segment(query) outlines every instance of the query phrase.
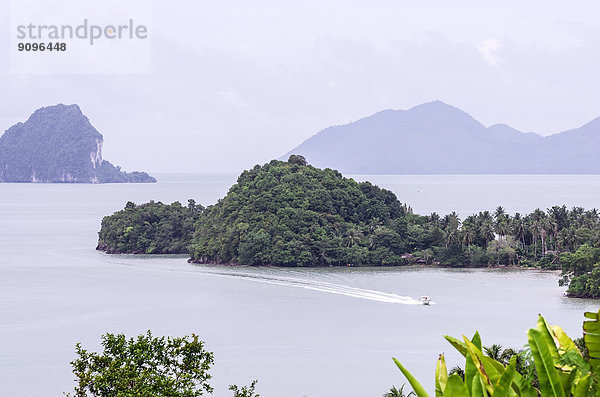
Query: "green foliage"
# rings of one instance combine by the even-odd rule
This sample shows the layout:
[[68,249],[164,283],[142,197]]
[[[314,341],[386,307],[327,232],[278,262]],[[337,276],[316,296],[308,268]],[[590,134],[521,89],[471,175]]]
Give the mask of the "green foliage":
[[562,266],[562,277],[560,281],[561,285],[570,284],[567,292],[570,296],[579,297],[592,297],[596,298],[600,297],[600,249],[592,247],[587,244],[583,244],[573,253],[568,252],[561,254],[560,259]]
[[392,192],[377,187],[367,182],[360,183],[342,176],[339,172],[329,169],[321,170],[311,166],[300,156],[291,156],[288,162],[275,161],[242,173],[227,195],[216,204],[207,208],[199,223],[191,245],[191,258],[198,262],[231,263],[254,265],[271,264],[285,266],[301,266],[363,264],[385,265],[400,264],[400,256],[407,250],[401,232],[405,210]]
[[110,162],[103,160],[99,167],[96,168],[96,176],[99,183],[155,183],[156,179],[145,172],[133,171],[135,172],[124,172],[119,166],[115,167]]
[[177,254],[184,254],[188,252],[188,248],[195,225],[203,211],[203,207],[195,204],[194,200],[189,200],[187,208],[183,206],[178,202],[168,205],[158,202],[152,202],[140,205],[128,202],[124,209],[104,218],[102,222],[97,249],[112,253],[135,253],[158,254],[162,253]]
[[391,387],[389,391],[383,394],[383,397],[408,397],[415,396],[415,393],[411,391],[407,394],[404,393],[404,389],[405,385],[403,385],[398,389],[394,386]]
[[600,250],[596,247],[600,246],[600,214],[594,209],[587,211],[579,207],[554,206],[544,211],[537,209],[529,214],[508,215],[502,207],[468,216],[462,221],[455,212],[442,216],[435,213],[426,216],[414,214],[408,205],[400,203],[392,192],[365,182],[359,183],[331,169],[318,169],[309,165],[302,156],[292,155],[287,162],[275,161],[243,172],[225,197],[202,213],[202,208],[193,204],[188,212],[178,203],[167,205],[152,202],[138,206],[132,204],[103,220],[98,248],[111,253],[190,253],[194,262],[258,265],[301,266],[352,265],[393,265],[416,264],[452,266],[529,266],[552,270],[563,269],[561,284],[570,284],[568,295],[580,297],[600,297]]
[[125,335],[108,333],[102,336],[103,353],[90,352],[82,348],[80,342],[76,346],[77,359],[71,362],[76,379],[75,396],[79,397],[92,396],[104,397],[115,396],[131,397],[138,396],[161,396],[184,397],[202,396],[206,393],[211,393],[213,389],[207,382],[211,377],[207,372],[213,363],[213,355],[204,349],[204,343],[195,335],[178,338],[153,337],[150,331],[135,338],[126,339]]
[[253,380],[250,386],[244,386],[240,388],[236,385],[231,385],[229,386],[229,390],[233,391],[233,397],[260,397],[260,394],[256,393],[255,391],[255,387],[258,381],[259,380]]
[[[463,336],[463,341],[447,336],[446,340],[466,359],[465,371],[457,370],[447,374],[444,356],[440,355],[436,369],[435,382],[436,397],[451,396],[520,396],[533,397],[596,396],[600,394],[600,312],[584,314],[590,320],[584,321],[584,337],[586,349],[590,351],[588,357],[582,353],[575,342],[566,335],[561,327],[549,325],[540,315],[536,327],[527,331],[530,353],[504,349],[499,345],[493,345],[482,350],[478,333],[470,340]],[[395,362],[413,387],[418,397],[429,396],[425,390],[403,365],[394,358]],[[535,368],[534,377],[531,369]]]

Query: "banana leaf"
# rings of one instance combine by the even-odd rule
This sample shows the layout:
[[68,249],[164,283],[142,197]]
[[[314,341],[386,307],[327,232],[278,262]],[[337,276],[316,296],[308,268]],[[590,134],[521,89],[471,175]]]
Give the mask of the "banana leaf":
[[577,383],[574,388],[573,397],[587,397],[589,392],[591,382],[592,378],[591,374],[587,374],[579,379]]
[[444,394],[448,380],[447,368],[443,354],[440,354],[436,367],[435,384],[435,389],[436,397],[442,397]]
[[471,397],[488,397],[488,394],[486,390],[482,380],[480,376],[474,376],[472,380],[471,387]]
[[600,366],[600,320],[599,322],[600,314],[600,310],[598,313],[588,312],[584,314],[586,318],[591,319],[587,321],[584,321],[583,326],[585,344],[589,352],[590,363],[596,372],[597,372]]
[[468,397],[469,393],[468,389],[461,378],[458,374],[453,374],[449,377],[443,396],[446,397]]
[[557,341],[559,346],[559,350],[565,351],[569,350],[573,350],[577,352],[581,357],[581,353],[578,348],[574,342],[564,331],[561,326],[552,325],[551,328],[553,332],[555,337],[555,341]]
[[494,387],[492,397],[507,397],[515,393],[511,387],[516,373],[516,358],[514,355],[511,359],[509,364],[499,378]]
[[[486,390],[491,394],[493,393],[493,386],[492,382],[484,364],[483,359],[484,356],[481,350],[473,343],[464,336],[464,342],[470,357],[477,370],[479,375]],[[497,372],[492,368],[487,368],[487,369],[493,371],[497,376]]]
[[[450,336],[446,335],[445,338],[460,354],[464,356],[466,360],[465,369],[465,385],[472,385],[473,379],[477,374],[477,370],[469,354],[464,342]],[[481,340],[480,336],[477,331],[471,340],[474,345],[480,347],[481,345]]]
[[[468,353],[465,343],[446,334],[445,339],[465,357],[467,362],[465,369],[465,384],[469,385],[473,383],[473,376],[478,372]],[[513,384],[513,390],[519,395],[523,397],[537,397],[536,389],[531,386],[531,382],[516,371]],[[489,367],[496,370],[496,374],[504,372],[504,366],[500,363],[490,357],[484,356],[483,360],[485,368]],[[480,334],[476,334],[475,339]],[[480,339],[479,342],[481,344]]]
[[410,372],[395,358],[392,359],[407,379],[413,390],[418,397],[429,397],[428,393],[425,390],[422,386]]
[[557,341],[551,328],[542,315],[538,315],[538,320],[536,325],[536,329],[540,331],[543,338],[553,359],[553,363],[556,365],[560,362]]
[[530,329],[527,333],[529,343],[537,372],[540,385],[540,389],[542,396],[547,397],[551,396],[556,397],[564,397],[565,395],[560,379],[558,371],[554,365],[554,360],[551,352],[552,346],[548,345],[547,335],[538,329]]

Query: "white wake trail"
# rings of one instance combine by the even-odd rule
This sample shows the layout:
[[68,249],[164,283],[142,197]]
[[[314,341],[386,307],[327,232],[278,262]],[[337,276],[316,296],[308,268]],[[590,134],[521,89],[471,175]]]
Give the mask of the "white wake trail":
[[205,273],[236,278],[252,281],[278,285],[305,289],[363,299],[381,302],[401,304],[414,305],[419,304],[419,301],[410,297],[395,294],[372,290],[359,288],[338,284],[314,280],[283,277],[274,277],[263,275],[247,274],[224,272],[217,272],[209,271]]
[[[421,303],[417,300],[410,297],[379,291],[359,288],[350,286],[311,279],[285,276],[284,273],[293,273],[282,270],[284,274],[274,276],[247,272],[243,272],[243,268],[239,267],[235,267],[232,271],[196,265],[184,269],[180,267],[174,268],[170,266],[164,267],[158,267],[154,264],[151,266],[142,266],[147,271],[164,271],[166,270],[181,273],[191,273],[233,278],[263,283],[304,289],[356,298],[388,303],[411,305],[416,305]],[[123,266],[132,266],[132,263],[125,261],[116,261],[117,264]],[[140,268],[140,264],[136,263],[135,267]],[[295,276],[299,272],[293,272]]]

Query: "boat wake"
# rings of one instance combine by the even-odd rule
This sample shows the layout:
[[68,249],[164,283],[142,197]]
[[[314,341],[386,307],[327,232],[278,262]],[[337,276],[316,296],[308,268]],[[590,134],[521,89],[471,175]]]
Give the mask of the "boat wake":
[[420,305],[419,300],[406,296],[402,296],[392,293],[354,287],[321,280],[317,278],[307,278],[307,273],[284,269],[269,269],[280,274],[268,274],[245,267],[216,267],[197,265],[182,267],[180,261],[160,264],[154,261],[150,266],[145,260],[133,261],[140,258],[121,258],[113,263],[123,266],[132,266],[138,269],[142,268],[147,271],[163,272],[165,271],[181,273],[189,273],[232,278],[275,285],[298,288],[380,302],[410,305]]
[[412,298],[391,293],[359,288],[317,280],[305,279],[281,276],[273,276],[243,273],[223,272],[207,271],[206,274],[210,274],[224,276],[276,285],[299,288],[316,291],[347,296],[356,298],[389,303],[412,305],[420,304],[418,300]]

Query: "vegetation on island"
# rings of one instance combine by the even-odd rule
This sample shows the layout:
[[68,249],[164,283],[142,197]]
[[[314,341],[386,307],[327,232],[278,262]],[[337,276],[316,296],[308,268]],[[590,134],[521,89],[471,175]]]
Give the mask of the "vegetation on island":
[[[549,325],[540,314],[536,327],[527,331],[528,340],[527,349],[518,353],[513,352],[505,358],[497,355],[499,349],[482,348],[481,337],[477,332],[471,340],[463,336],[462,340],[448,336],[444,337],[466,360],[464,371],[448,372],[444,355],[440,353],[435,372],[435,397],[450,396],[467,396],[478,397],[495,396],[552,397],[579,396],[583,397],[600,395],[600,311],[597,313],[585,312],[587,320],[583,322],[584,337],[580,341],[570,339],[561,327]],[[398,360],[394,358],[395,363],[407,379],[418,397],[428,397],[426,390],[418,381]]]
[[397,232],[403,229],[406,210],[391,191],[379,188],[367,182],[358,183],[331,169],[320,170],[307,164],[302,156],[291,156],[288,162],[275,161],[242,173],[227,195],[216,204],[207,208],[198,225],[190,247],[192,260],[200,262],[245,264],[251,265],[310,266],[361,264],[392,264],[400,262],[400,255],[406,250],[403,237]]
[[243,172],[224,198],[205,209],[191,201],[189,205],[153,203],[138,205],[129,202],[125,209],[105,218],[100,231],[98,248],[113,253],[189,253],[194,262],[257,265],[298,266],[381,265],[430,264],[456,267],[511,266],[533,267],[564,271],[560,284],[569,285],[568,295],[580,297],[600,297],[600,212],[576,207],[554,206],[545,211],[538,209],[529,214],[508,214],[500,205],[493,212],[483,211],[461,220],[455,212],[442,216],[435,213],[428,215],[415,214],[408,205],[400,202],[392,192],[365,182],[358,182],[330,169],[319,169],[307,164],[302,156],[292,155],[287,162],[275,161]]
[[104,218],[102,222],[97,249],[110,253],[161,254],[186,254],[196,224],[205,207],[196,204],[194,200],[189,200],[186,208],[178,202],[167,205],[160,202],[151,202],[139,205],[129,201],[124,209]]

